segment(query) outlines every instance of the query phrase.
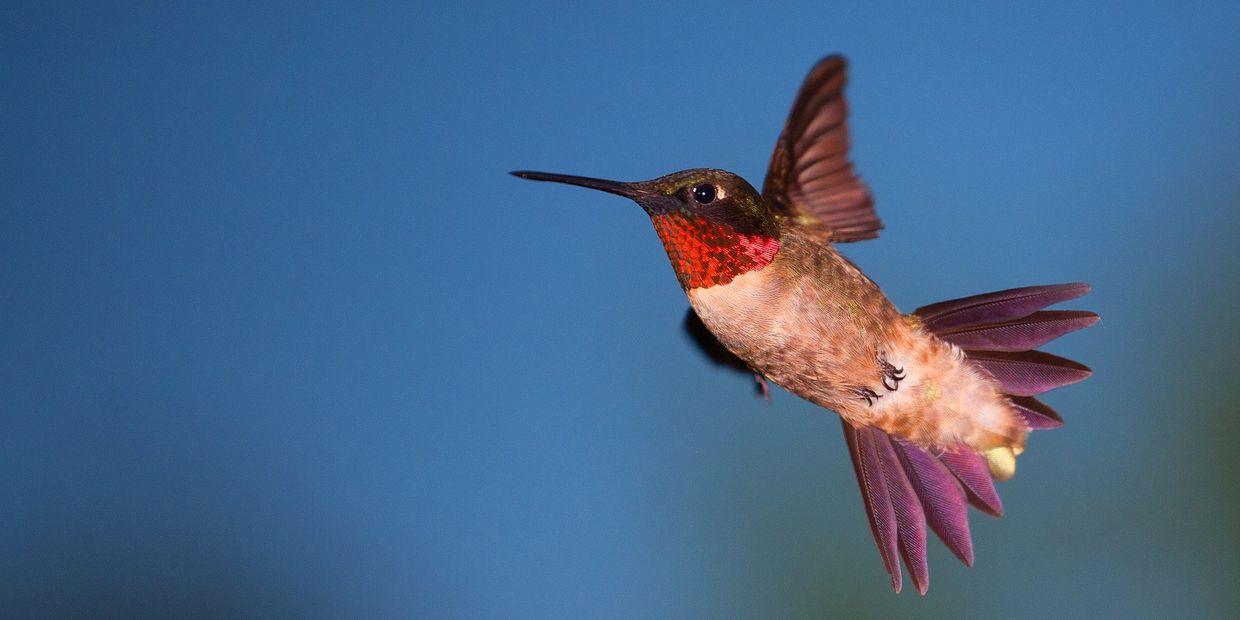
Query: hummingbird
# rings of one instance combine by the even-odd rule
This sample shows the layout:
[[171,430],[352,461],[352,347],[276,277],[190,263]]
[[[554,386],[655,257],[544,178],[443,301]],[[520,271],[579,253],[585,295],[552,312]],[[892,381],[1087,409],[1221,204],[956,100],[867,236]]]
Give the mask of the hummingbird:
[[901,558],[920,594],[928,591],[927,525],[962,562],[971,567],[974,558],[967,506],[996,517],[1004,511],[993,481],[1011,479],[1030,431],[1061,427],[1063,420],[1038,394],[1086,379],[1092,372],[1082,364],[1035,349],[1050,341],[1098,322],[1094,312],[1044,309],[1086,294],[1091,286],[1079,283],[1022,287],[940,302],[901,314],[877,284],[838,251],[835,245],[875,238],[883,227],[869,189],[852,167],[845,95],[847,62],[834,54],[819,61],[804,80],[773,151],[761,192],[734,172],[696,167],[646,181],[630,182],[533,171],[514,171],[515,177],[580,186],[630,198],[648,214],[692,310],[686,325],[714,360],[751,371],[765,394],[768,381],[839,415],[874,540],[894,591],[901,591]]

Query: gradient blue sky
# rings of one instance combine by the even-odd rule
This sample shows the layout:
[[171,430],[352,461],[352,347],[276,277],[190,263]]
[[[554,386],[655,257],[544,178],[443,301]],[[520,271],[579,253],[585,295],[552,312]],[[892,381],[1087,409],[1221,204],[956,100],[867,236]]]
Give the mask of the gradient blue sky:
[[[0,12],[0,601],[5,616],[509,617],[934,616],[1223,616],[1240,614],[1240,494],[1235,359],[1240,279],[1240,7],[1237,3],[910,7],[905,4],[571,3],[558,5],[94,5],[7,2]],[[903,308],[1012,285],[1087,280],[1096,292],[1076,305],[1101,312],[1103,323],[1050,348],[1094,366],[1092,380],[1048,397],[1068,426],[1033,438],[1017,479],[1002,486],[1007,516],[972,518],[978,564],[967,570],[932,542],[930,595],[892,595],[873,545],[835,416],[778,390],[770,407],[753,397],[749,380],[710,367],[679,332],[685,301],[643,213],[618,197],[516,180],[505,173],[521,167],[636,180],[701,165],[731,169],[758,183],[794,92],[814,60],[833,51],[850,56],[855,162],[876,193],[887,231],[846,250]]]

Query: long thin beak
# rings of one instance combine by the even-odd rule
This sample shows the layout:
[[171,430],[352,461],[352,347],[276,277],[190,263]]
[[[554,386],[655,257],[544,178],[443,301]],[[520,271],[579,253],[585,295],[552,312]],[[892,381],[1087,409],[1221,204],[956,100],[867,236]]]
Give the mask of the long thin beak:
[[579,176],[531,171],[514,171],[510,173],[520,178],[538,181],[548,181],[580,186],[610,193],[637,200],[650,194],[634,183],[629,183]]
[[662,194],[649,188],[649,182],[624,182],[570,175],[529,171],[513,171],[513,175],[524,179],[555,182],[579,186],[606,192],[629,198],[636,202],[650,215],[667,212],[676,209],[678,202],[676,198]]

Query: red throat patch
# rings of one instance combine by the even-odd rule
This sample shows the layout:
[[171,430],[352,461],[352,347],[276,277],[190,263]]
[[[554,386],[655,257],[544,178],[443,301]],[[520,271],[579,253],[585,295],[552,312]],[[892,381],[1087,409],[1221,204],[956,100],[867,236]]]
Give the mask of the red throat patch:
[[739,233],[729,226],[706,218],[677,213],[654,215],[652,221],[682,285],[686,290],[727,284],[739,275],[764,268],[772,262],[779,247],[778,239],[766,235]]

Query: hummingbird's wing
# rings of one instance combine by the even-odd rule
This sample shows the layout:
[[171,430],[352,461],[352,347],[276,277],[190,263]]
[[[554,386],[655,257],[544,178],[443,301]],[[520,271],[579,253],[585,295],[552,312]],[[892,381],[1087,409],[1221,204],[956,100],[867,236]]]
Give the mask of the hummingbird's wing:
[[819,230],[833,242],[847,242],[875,238],[883,226],[874,210],[874,200],[866,185],[854,172],[848,154],[850,143],[847,122],[847,103],[843,93],[846,80],[846,62],[843,57],[834,55],[823,59],[811,70],[798,93],[784,128],[776,144],[763,186],[763,198],[775,214],[809,230]]

